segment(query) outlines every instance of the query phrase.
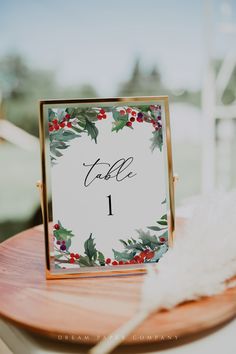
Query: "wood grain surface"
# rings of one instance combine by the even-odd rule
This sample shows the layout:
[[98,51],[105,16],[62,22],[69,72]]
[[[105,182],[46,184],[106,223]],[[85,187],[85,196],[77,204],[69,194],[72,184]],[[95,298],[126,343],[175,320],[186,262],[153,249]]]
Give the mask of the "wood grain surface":
[[[39,226],[21,233],[0,244],[1,257],[0,262],[0,296],[1,300],[0,315],[18,325],[37,333],[62,340],[93,344],[108,335],[135,314],[138,308],[140,287],[143,280],[143,275],[100,278],[49,280],[45,280],[43,229]],[[140,343],[148,343],[166,340],[175,340],[191,334],[195,334],[210,329],[231,319],[236,315],[236,288],[232,288],[221,295],[203,299],[197,302],[188,302],[170,311],[163,311],[155,314],[148,319],[133,333],[124,340],[125,344]]]

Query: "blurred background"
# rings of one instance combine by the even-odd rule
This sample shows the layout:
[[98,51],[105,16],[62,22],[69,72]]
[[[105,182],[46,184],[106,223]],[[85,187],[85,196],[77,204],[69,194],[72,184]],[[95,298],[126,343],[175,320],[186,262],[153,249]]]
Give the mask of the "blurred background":
[[197,1],[155,0],[86,0],[40,0],[0,0],[0,191],[0,241],[26,228],[41,222],[38,192],[35,185],[41,174],[38,135],[38,100],[44,98],[74,98],[107,96],[168,95],[170,99],[171,122],[173,145],[174,169],[181,177],[177,189],[177,206],[181,206],[190,198],[218,190],[230,190],[236,186],[236,50],[236,0],[201,0]]

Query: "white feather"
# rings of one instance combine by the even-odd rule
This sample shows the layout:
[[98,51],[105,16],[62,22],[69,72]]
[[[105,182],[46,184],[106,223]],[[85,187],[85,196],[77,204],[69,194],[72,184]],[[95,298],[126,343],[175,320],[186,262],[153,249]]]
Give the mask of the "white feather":
[[122,340],[126,336],[131,332],[147,317],[153,312],[162,309],[170,309],[179,304],[185,301],[192,300],[196,300],[201,297],[212,296],[224,291],[227,287],[236,286],[235,281],[228,283],[225,282],[236,275],[236,191],[230,194],[224,195],[217,194],[209,199],[200,200],[191,219],[187,223],[184,229],[176,235],[174,246],[163,256],[159,262],[148,269],[148,273],[145,277],[141,293],[140,311],[129,321],[114,332],[111,336],[112,340],[106,339],[102,341],[89,352],[91,354],[106,354],[111,352]]
[[141,307],[150,311],[157,310],[161,308],[169,309],[184,301],[197,299],[204,296],[211,296],[219,293],[225,290],[226,286],[225,281],[236,275],[236,191],[229,194],[218,194],[213,197],[199,201],[192,218],[188,221],[183,231],[175,236],[174,247],[170,249],[154,267],[150,269],[144,281],[142,292],[142,296]]

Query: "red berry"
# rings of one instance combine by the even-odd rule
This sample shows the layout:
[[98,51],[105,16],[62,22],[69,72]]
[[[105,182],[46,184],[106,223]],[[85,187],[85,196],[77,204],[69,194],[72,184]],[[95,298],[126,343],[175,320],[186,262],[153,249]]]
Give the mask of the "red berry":
[[131,123],[130,121],[126,123],[126,126],[131,127],[132,125],[132,121]]
[[106,113],[105,115],[104,113],[102,116],[103,119],[106,119],[107,117]]
[[105,110],[104,109],[100,109],[100,114],[103,115],[105,114]]
[[140,258],[142,258],[142,259],[146,257],[146,253],[143,251],[139,254]]
[[129,264],[129,261],[126,261],[125,264]]
[[155,127],[155,129],[157,132],[160,128],[161,127]]
[[80,256],[77,252],[74,257],[77,259],[81,258],[80,257]]
[[111,263],[111,259],[109,258],[106,259],[106,264],[110,264]]
[[65,119],[70,119],[71,115],[70,117],[70,114],[66,114],[65,117]]
[[134,260],[138,262],[140,259],[140,258],[137,254],[134,258]]
[[60,125],[61,128],[64,128],[65,127],[65,123],[63,122],[61,122]]
[[156,123],[154,119],[151,119],[151,123],[154,124]]
[[143,122],[143,119],[139,117],[136,119],[138,122]]
[[61,244],[60,240],[57,240],[56,244],[59,245]]
[[54,229],[59,230],[60,229],[60,225],[59,224],[55,224],[54,227]]
[[130,119],[131,122],[134,122],[135,120],[134,116],[133,118],[132,116]]
[[130,259],[130,264],[135,264],[136,262],[133,258],[131,261]]
[[51,127],[50,125],[49,130],[51,133],[54,129],[54,127],[52,126]]
[[73,264],[74,262],[75,264],[75,259],[74,258],[70,258],[69,262]]
[[97,119],[101,120],[103,117],[103,115],[99,115],[101,114],[97,115]]
[[57,123],[55,126],[54,124],[54,129],[57,130],[59,130],[60,127]]
[[58,124],[58,120],[56,119],[55,119],[51,122],[54,124]]
[[164,243],[166,241],[164,237],[161,237],[159,238],[160,242]]
[[112,264],[112,265],[116,266],[114,265],[118,265],[118,262],[117,261],[113,261]]
[[68,122],[67,125],[68,128],[71,128],[72,126],[71,122]]
[[120,112],[120,115],[123,115],[121,116],[125,115],[125,110],[120,110],[119,114]]
[[134,111],[133,111],[130,113],[134,116],[136,116],[136,112]]
[[146,259],[150,259],[154,257],[154,252],[151,251],[146,254]]
[[70,253],[70,257],[72,258],[75,257],[74,253]]
[[119,262],[119,265],[123,265],[124,263],[121,259]]
[[126,110],[127,113],[131,113],[132,112],[132,108],[128,107]]

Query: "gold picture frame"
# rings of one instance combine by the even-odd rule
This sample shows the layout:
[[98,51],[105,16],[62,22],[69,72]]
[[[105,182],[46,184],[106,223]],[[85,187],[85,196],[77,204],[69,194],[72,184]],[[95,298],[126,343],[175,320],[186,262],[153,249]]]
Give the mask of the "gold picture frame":
[[62,107],[74,105],[99,104],[103,106],[109,104],[124,105],[132,103],[136,104],[161,103],[164,109],[165,125],[165,134],[164,138],[166,143],[166,158],[167,172],[168,198],[168,233],[168,242],[169,246],[173,246],[173,241],[175,226],[175,206],[173,166],[172,155],[169,106],[168,96],[152,96],[150,97],[145,96],[141,97],[98,98],[80,99],[61,99],[41,100],[39,103],[39,120],[40,142],[41,164],[42,179],[38,185],[40,187],[41,201],[41,205],[44,228],[45,246],[46,268],[46,278],[51,279],[81,277],[86,277],[134,274],[146,272],[146,264],[115,267],[112,269],[101,269],[102,267],[90,269],[86,269],[86,271],[80,272],[67,269],[59,272],[52,269],[52,263],[54,258],[52,250],[52,233],[50,236],[49,223],[48,182],[47,158],[48,159],[47,153],[46,140],[47,136],[46,131],[46,121],[45,116],[48,108],[57,107]]

